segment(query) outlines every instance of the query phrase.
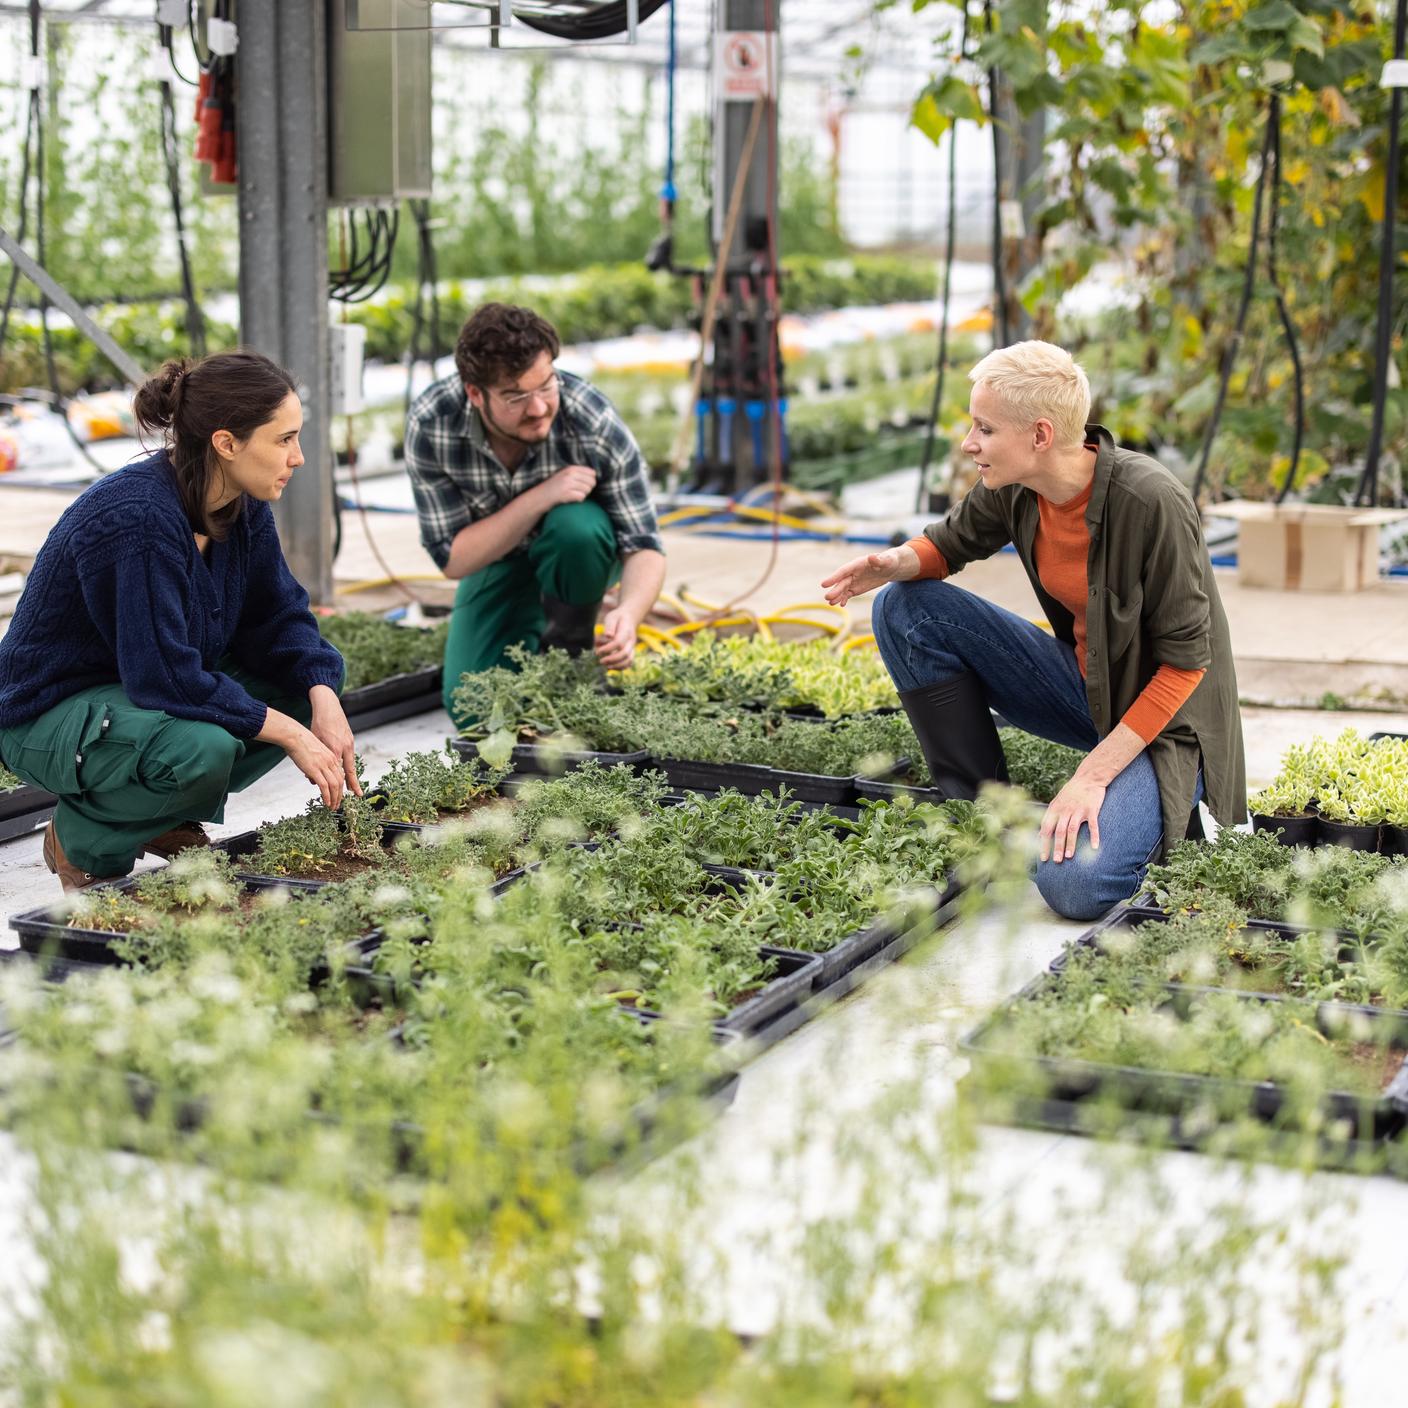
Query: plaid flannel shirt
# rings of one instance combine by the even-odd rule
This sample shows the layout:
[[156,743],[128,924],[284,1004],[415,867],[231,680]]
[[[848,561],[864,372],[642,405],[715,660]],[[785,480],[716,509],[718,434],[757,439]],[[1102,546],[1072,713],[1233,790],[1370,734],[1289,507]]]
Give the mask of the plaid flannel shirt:
[[[611,518],[621,556],[644,549],[663,550],[650,495],[646,463],[633,436],[606,397],[579,377],[560,370],[560,405],[546,442],[532,449],[512,474],[500,463],[490,446],[485,429],[457,374],[433,383],[413,402],[406,424],[405,457],[417,508],[423,545],[442,571],[448,561],[453,539],[463,528],[502,509],[511,500],[572,463],[595,469],[598,477],[592,496]],[[538,531],[535,527],[512,552],[522,552]]]

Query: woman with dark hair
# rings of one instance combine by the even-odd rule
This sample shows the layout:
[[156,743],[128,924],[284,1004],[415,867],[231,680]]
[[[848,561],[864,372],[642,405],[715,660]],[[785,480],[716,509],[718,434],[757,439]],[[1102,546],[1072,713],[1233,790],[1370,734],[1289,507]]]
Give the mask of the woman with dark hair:
[[284,561],[270,508],[303,460],[299,445],[302,409],[290,374],[259,353],[235,350],[196,362],[172,361],[138,390],[133,409],[142,435],[162,435],[163,449],[92,485],[66,510],[42,546],[0,651],[0,758],[11,771],[60,798],[42,843],[44,860],[66,890],[128,874],[142,852],[168,857],[187,847],[210,844],[201,822],[222,820],[225,798],[265,774],[286,754],[334,808],[347,786],[358,792],[352,735],[338,697],[345,668],[338,652],[321,638],[306,596]]

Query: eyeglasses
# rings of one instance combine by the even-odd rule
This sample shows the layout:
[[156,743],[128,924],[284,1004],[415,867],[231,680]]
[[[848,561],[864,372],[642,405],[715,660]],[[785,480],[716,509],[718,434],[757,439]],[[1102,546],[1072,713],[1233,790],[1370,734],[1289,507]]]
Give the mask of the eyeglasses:
[[505,407],[514,410],[520,409],[537,396],[549,401],[557,397],[560,387],[560,378],[555,374],[538,388],[527,391],[505,393],[494,389],[493,394],[497,395]]

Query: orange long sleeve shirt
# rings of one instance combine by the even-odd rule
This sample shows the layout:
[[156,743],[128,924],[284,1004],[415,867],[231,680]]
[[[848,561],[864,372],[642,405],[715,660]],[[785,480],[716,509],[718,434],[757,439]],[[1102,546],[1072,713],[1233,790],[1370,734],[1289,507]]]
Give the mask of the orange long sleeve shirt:
[[[1034,541],[1034,560],[1038,577],[1047,593],[1073,614],[1075,655],[1083,678],[1086,673],[1086,656],[1089,531],[1084,518],[1094,481],[1082,494],[1065,504],[1055,506],[1043,497],[1038,498],[1039,522]],[[1121,720],[1147,744],[1152,743],[1201,681],[1205,671],[1162,664]],[[921,536],[907,542],[920,560],[919,578],[940,579],[949,576],[947,561],[929,538]]]

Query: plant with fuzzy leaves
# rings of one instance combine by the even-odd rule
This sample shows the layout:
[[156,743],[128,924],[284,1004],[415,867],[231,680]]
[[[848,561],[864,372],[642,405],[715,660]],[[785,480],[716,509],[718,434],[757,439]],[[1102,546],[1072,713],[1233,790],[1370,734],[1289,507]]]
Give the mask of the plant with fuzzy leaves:
[[481,760],[459,761],[450,749],[443,752],[427,750],[408,754],[391,765],[376,786],[368,791],[368,799],[379,804],[380,819],[385,822],[433,824],[444,817],[469,810],[475,803],[494,794],[505,775],[502,770],[491,768]]
[[442,664],[448,632],[448,621],[426,628],[400,626],[372,613],[349,612],[319,619],[319,628],[324,638],[334,645],[343,656],[347,668],[342,690],[351,691],[395,676],[438,667]]
[[258,874],[278,877],[315,878],[329,874],[349,855],[378,865],[386,859],[380,845],[381,825],[374,806],[368,800],[346,797],[342,814],[328,810],[318,802],[310,803],[306,812],[259,827],[257,848],[241,867]]

